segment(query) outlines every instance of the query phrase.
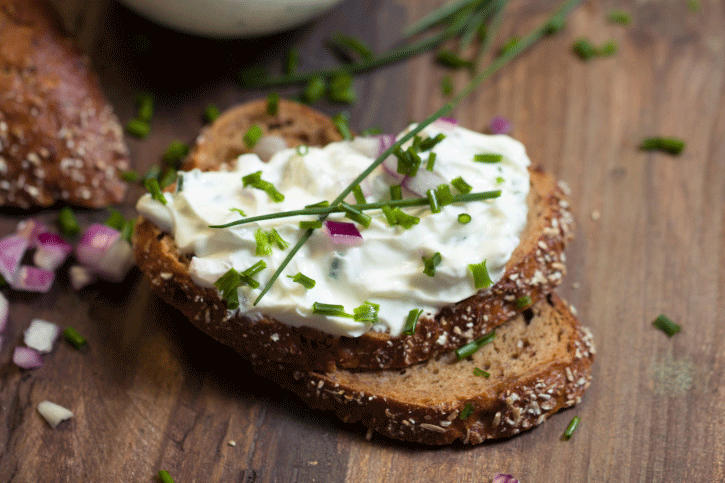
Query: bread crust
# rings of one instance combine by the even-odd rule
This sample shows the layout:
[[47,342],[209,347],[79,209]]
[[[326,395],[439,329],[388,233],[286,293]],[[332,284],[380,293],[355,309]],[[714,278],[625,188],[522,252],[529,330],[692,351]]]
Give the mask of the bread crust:
[[[590,332],[581,326],[564,301],[553,293],[498,329],[494,343],[485,346],[467,360],[457,361],[451,353],[403,371],[392,370],[358,373],[347,370],[316,372],[287,366],[264,363],[255,365],[255,370],[297,394],[313,408],[333,412],[344,422],[361,422],[369,429],[368,436],[374,431],[391,438],[432,445],[448,444],[459,441],[465,444],[478,444],[488,439],[508,437],[540,424],[555,412],[578,403],[591,381],[591,367],[595,352]],[[473,367],[484,368],[491,373],[489,379],[473,375]]]
[[97,79],[91,71],[86,58],[63,31],[59,17],[46,0],[0,0],[0,205],[27,208],[33,206],[49,206],[60,200],[85,207],[100,207],[121,202],[125,194],[126,185],[120,180],[120,172],[127,169],[128,157],[121,126],[103,94]]

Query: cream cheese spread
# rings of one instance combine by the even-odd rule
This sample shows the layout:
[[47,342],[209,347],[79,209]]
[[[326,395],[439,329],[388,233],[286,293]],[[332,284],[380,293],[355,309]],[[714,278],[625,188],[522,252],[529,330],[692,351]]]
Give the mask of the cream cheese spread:
[[[214,282],[232,267],[241,272],[263,259],[268,267],[254,276],[262,285],[255,289],[243,284],[238,290],[241,311],[253,319],[265,314],[292,326],[309,326],[331,334],[357,337],[372,329],[399,336],[411,309],[422,309],[425,314],[435,314],[441,307],[461,300],[476,292],[469,265],[485,261],[492,283],[499,281],[526,225],[529,184],[528,159],[522,144],[505,135],[484,135],[440,121],[426,128],[420,135],[433,137],[442,132],[446,137],[431,150],[437,154],[433,172],[424,170],[431,152],[420,152],[422,161],[418,176],[432,177],[435,185],[461,177],[476,191],[502,190],[497,199],[445,205],[434,215],[428,206],[402,209],[407,213],[419,217],[421,222],[409,229],[389,225],[380,210],[368,211],[373,220],[367,229],[358,225],[364,241],[359,246],[335,245],[323,228],[315,231],[257,306],[251,305],[290,250],[274,247],[271,256],[256,257],[255,231],[275,229],[292,247],[304,231],[299,228],[300,220],[316,220],[312,216],[275,219],[222,229],[208,228],[242,218],[234,209],[242,209],[246,217],[291,210],[334,198],[361,172],[374,161],[377,140],[361,138],[330,144],[322,148],[280,150],[266,164],[253,154],[241,155],[232,171],[206,172],[195,170],[183,174],[183,190],[165,194],[166,206],[145,194],[136,205],[140,214],[173,236],[181,252],[192,255],[190,267],[191,278],[202,287],[214,288]],[[312,314],[313,303],[343,305],[348,314],[366,301],[380,305],[377,323],[372,326],[349,318]],[[401,182],[381,165],[361,184],[367,202],[390,200],[390,186]],[[265,191],[241,184],[243,176],[262,170],[262,179],[272,183],[286,198],[280,203],[273,202]],[[442,255],[433,277],[424,274],[424,259],[438,252]],[[316,281],[315,287],[307,289],[289,277],[300,272]],[[502,154],[501,162],[489,163],[473,161],[476,154]],[[468,224],[460,223],[458,215],[466,213],[472,218]],[[332,214],[327,220],[351,222],[339,214]],[[420,197],[404,188],[404,198]],[[407,179],[405,185],[415,188],[415,179]]]

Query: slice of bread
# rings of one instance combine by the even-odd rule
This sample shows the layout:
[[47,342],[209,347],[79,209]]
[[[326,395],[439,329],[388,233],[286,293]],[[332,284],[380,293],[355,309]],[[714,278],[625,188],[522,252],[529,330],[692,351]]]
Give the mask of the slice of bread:
[[[276,364],[256,364],[258,372],[297,394],[313,408],[334,412],[345,422],[362,422],[368,429],[392,438],[433,445],[448,444],[458,440],[465,444],[478,444],[488,439],[511,436],[541,423],[556,411],[577,404],[591,381],[591,366],[595,351],[589,331],[582,327],[563,301],[553,293],[495,330],[496,338],[468,358],[458,361],[454,353],[448,353],[425,362],[402,370],[360,371],[338,370],[327,372],[317,372]],[[474,367],[487,372],[489,377],[474,374]]]
[[[162,232],[147,220],[140,219],[136,225],[134,242],[137,263],[150,279],[157,293],[169,303],[181,310],[198,328],[252,360],[289,363],[302,367],[329,370],[339,367],[353,369],[401,368],[426,360],[435,355],[449,351],[481,336],[523,310],[517,300],[526,295],[534,303],[553,290],[560,282],[565,270],[563,250],[572,233],[573,222],[563,191],[551,177],[538,170],[531,170],[531,187],[527,202],[529,207],[527,224],[519,245],[508,262],[502,280],[458,303],[445,307],[432,318],[421,317],[414,335],[391,336],[380,332],[370,332],[358,338],[332,336],[311,328],[295,328],[269,318],[253,321],[237,312],[230,312],[216,290],[201,288],[193,282],[189,274],[189,257],[180,254],[171,236]],[[202,135],[187,164],[210,169],[230,160],[231,153],[238,153],[238,146],[225,142],[235,126],[244,133],[244,126],[262,123],[267,132],[282,132],[291,144],[332,138],[330,119],[306,107],[289,101],[281,102],[277,117],[266,114],[266,101],[256,101],[226,113]],[[216,166],[211,165],[212,155],[219,156]],[[276,131],[280,125],[288,126],[285,131]]]
[[120,173],[127,169],[127,149],[124,144],[122,128],[102,92],[96,76],[91,72],[87,59],[62,30],[60,19],[47,0],[0,0],[0,116],[0,205],[27,208],[33,206],[49,206],[60,200],[85,207],[100,207],[121,202],[127,186],[120,179]]

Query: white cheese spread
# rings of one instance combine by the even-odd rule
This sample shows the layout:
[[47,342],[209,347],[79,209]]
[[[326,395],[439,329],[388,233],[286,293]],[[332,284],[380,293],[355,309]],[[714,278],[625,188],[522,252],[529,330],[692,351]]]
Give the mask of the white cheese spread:
[[[183,189],[175,194],[165,193],[166,206],[146,195],[138,201],[137,210],[164,231],[172,234],[181,252],[192,255],[189,273],[199,286],[213,288],[214,282],[232,267],[241,272],[263,259],[268,267],[254,276],[262,285],[255,289],[245,285],[238,287],[240,310],[252,319],[264,314],[293,326],[309,326],[331,334],[357,337],[372,329],[400,335],[411,309],[423,309],[424,314],[435,314],[441,307],[461,300],[476,292],[469,265],[485,261],[492,283],[499,281],[526,225],[529,184],[528,159],[522,144],[504,135],[485,135],[438,121],[424,130],[421,137],[447,136],[431,150],[437,154],[433,172],[425,170],[430,152],[420,152],[422,176],[438,176],[434,183],[448,183],[460,176],[473,188],[472,192],[502,190],[501,197],[490,200],[445,205],[434,215],[428,206],[402,209],[407,213],[419,217],[421,222],[409,229],[389,225],[380,210],[368,211],[373,220],[367,229],[357,225],[364,240],[359,246],[335,245],[323,228],[315,231],[257,306],[251,305],[290,250],[274,247],[271,256],[256,257],[255,231],[274,229],[293,247],[301,235],[300,220],[316,220],[313,216],[276,219],[221,229],[208,228],[240,219],[239,208],[248,216],[298,209],[325,200],[331,201],[374,160],[369,138],[339,142],[320,148],[280,150],[265,164],[254,154],[241,155],[233,171],[184,173]],[[377,323],[372,326],[349,318],[312,314],[313,303],[343,305],[348,314],[366,301],[380,305]],[[401,182],[380,166],[361,184],[367,202],[390,200],[390,186]],[[243,176],[262,170],[261,178],[273,184],[285,197],[284,202],[274,203],[265,191],[241,184]],[[442,259],[432,278],[424,274],[423,257],[430,257],[438,251]],[[315,287],[307,289],[289,277],[300,272],[316,281]],[[501,162],[489,163],[473,161],[476,154],[502,154]],[[465,212],[471,216],[471,222],[463,225],[457,217]],[[327,220],[351,221],[336,213]],[[419,197],[404,187],[404,198]],[[405,185],[415,187],[409,178]]]

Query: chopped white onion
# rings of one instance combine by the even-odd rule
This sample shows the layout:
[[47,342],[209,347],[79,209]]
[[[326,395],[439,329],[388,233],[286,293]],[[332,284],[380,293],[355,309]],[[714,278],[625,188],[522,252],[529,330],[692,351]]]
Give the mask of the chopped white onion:
[[72,246],[68,243],[59,235],[45,232],[38,235],[38,246],[33,256],[33,263],[38,267],[48,270],[55,271],[67,258],[73,250]]
[[418,170],[415,177],[406,177],[402,184],[409,190],[420,197],[425,197],[428,190],[431,189],[435,189],[440,185],[446,183],[446,180],[437,174],[427,170],[422,165]]
[[95,271],[99,276],[105,280],[113,282],[121,282],[133,266],[135,262],[133,255],[133,250],[129,242],[120,237],[108,250],[104,256],[99,260]]
[[121,282],[134,264],[133,252],[129,243],[121,237],[120,232],[105,225],[93,224],[86,231],[82,237],[76,249],[76,256],[82,264],[90,268],[92,272],[97,274],[103,279],[114,282]]
[[28,239],[20,235],[15,234],[0,239],[0,275],[10,284],[15,277],[19,266],[25,252],[28,247],[29,243]]
[[38,411],[54,430],[61,422],[74,417],[74,414],[69,410],[57,404],[46,400],[38,404]]
[[29,327],[24,333],[24,342],[28,347],[36,350],[41,353],[46,353],[51,352],[53,346],[59,335],[60,331],[59,327],[55,324],[41,319],[33,319]]
[[69,268],[69,275],[72,286],[74,290],[78,291],[97,280],[97,276],[87,267],[78,265],[74,265]]
[[254,146],[253,151],[263,162],[269,161],[277,152],[287,148],[287,142],[283,137],[275,135],[269,135],[261,137]]
[[24,265],[17,270],[14,279],[9,283],[12,289],[23,291],[46,293],[50,290],[55,278],[55,272],[31,266]]
[[9,303],[6,297],[0,292],[0,333],[2,333],[6,327],[8,319],[9,313]]
[[355,137],[351,142],[351,146],[358,151],[363,154],[369,157],[373,158],[377,158],[382,151],[380,149],[381,143],[379,139],[380,136],[376,136],[372,137]]
[[13,362],[19,367],[23,369],[34,369],[42,367],[44,363],[42,356],[39,352],[31,348],[20,346],[14,348],[13,358]]

